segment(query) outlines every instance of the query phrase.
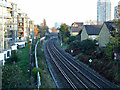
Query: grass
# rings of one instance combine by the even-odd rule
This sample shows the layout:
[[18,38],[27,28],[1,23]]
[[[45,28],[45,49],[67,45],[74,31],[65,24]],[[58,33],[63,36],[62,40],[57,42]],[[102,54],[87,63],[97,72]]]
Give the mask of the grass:
[[64,49],[64,50],[68,48],[68,45],[64,43],[63,43],[62,47],[61,45],[61,41],[59,40],[57,41],[60,46]]
[[29,73],[27,72],[29,68],[29,46],[28,44],[25,48],[21,49],[18,50],[18,55],[19,61],[15,64],[17,65],[21,68],[24,73],[24,77],[25,75],[26,79],[29,79]]
[[39,68],[41,69],[42,75],[41,74],[42,82],[41,80],[42,86],[40,87],[45,88],[56,88],[56,86],[52,78],[48,69],[47,64],[45,58],[45,56],[43,50],[43,43],[39,43],[37,49],[37,53],[39,64]]
[[[12,69],[15,71],[13,73],[9,72],[7,73],[8,75],[11,74],[10,78],[12,83],[14,81],[14,77],[17,81],[18,82],[20,82],[19,86],[22,87],[28,88],[32,85],[35,85],[34,82],[31,84],[31,81],[29,77],[29,71],[28,73],[29,67],[29,46],[31,45],[27,44],[25,48],[19,49],[16,51],[18,59],[18,61],[14,63],[12,63],[6,62],[5,67],[16,67]],[[12,87],[16,86],[13,84],[14,85],[10,87]],[[19,73],[21,75],[16,75]],[[2,87],[6,87],[8,86],[4,86]],[[18,69],[19,68],[19,70],[15,70]],[[4,77],[6,77],[5,75]],[[7,83],[6,81],[5,83]],[[15,78],[16,77],[18,78]]]

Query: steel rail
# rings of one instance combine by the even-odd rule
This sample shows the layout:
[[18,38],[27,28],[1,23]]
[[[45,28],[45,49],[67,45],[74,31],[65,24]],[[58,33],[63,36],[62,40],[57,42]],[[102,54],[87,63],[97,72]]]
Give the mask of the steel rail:
[[73,66],[72,67],[76,69],[78,72],[79,70],[79,74],[80,73],[88,80],[92,83],[98,88],[102,88],[97,84],[95,83],[97,82],[95,82],[86,75],[78,68],[74,65],[73,65],[74,64],[70,62],[67,58],[62,55],[64,54],[61,54],[54,46],[54,48],[66,61],[71,65]]
[[[73,57],[69,55],[70,57],[69,57],[66,55],[69,58],[78,65],[83,68],[82,69],[83,69],[111,88],[114,88],[111,85],[104,81],[104,80],[97,76],[85,68],[83,65],[81,66],[78,62],[73,59]],[[59,49],[58,46],[54,44]],[[76,70],[79,70],[77,67]],[[59,52],[61,54],[61,52]],[[65,56],[64,56],[65,57]],[[71,57],[71,58],[70,58]],[[116,87],[117,87],[117,86]]]
[[71,71],[69,67],[65,64],[64,63],[60,58],[57,54],[56,56],[57,53],[56,52],[52,50],[55,55],[64,66],[69,70],[72,75],[73,73],[73,75],[84,87],[88,89],[88,87],[81,79],[80,81],[80,77],[79,79],[78,76],[72,71]]
[[69,78],[66,74],[61,68],[55,60],[53,56],[50,52],[49,47],[48,49],[48,44],[47,46],[47,50],[49,54],[56,66],[62,74],[67,81],[73,89],[77,89],[77,88],[74,84]]

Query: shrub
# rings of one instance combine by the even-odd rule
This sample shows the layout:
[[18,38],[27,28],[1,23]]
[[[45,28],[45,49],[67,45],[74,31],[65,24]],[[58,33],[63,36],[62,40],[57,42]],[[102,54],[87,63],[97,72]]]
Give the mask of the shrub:
[[96,42],[92,40],[86,39],[88,40],[83,40],[80,45],[81,50],[83,53],[90,54],[94,51],[96,50],[95,43],[96,45]]
[[67,39],[67,44],[69,44],[74,41],[75,41],[76,37],[77,36],[70,36],[68,40]]
[[22,72],[21,68],[16,65],[11,65],[13,66],[9,65],[5,65],[2,70],[2,86],[5,90],[6,87],[7,89],[10,88],[18,88],[27,84],[28,83],[25,79],[24,75],[23,74],[23,70]]
[[12,50],[12,54],[11,57],[6,61],[9,63],[17,62],[19,60],[17,55],[18,53],[14,50],[13,52]]
[[79,41],[81,40],[76,40],[71,43],[69,47],[73,49],[77,48],[78,49],[83,53],[87,54],[91,54],[92,53],[96,50],[96,46],[94,45],[96,45],[96,41],[91,40],[87,39],[88,40]]
[[39,71],[41,76],[42,72],[40,68],[35,68],[37,67],[33,68],[32,73],[31,71],[32,76],[36,81],[37,79],[37,74]]

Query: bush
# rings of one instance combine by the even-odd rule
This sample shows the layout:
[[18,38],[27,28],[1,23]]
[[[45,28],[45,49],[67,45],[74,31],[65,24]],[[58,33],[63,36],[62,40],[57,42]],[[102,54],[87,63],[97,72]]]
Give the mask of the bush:
[[25,79],[25,78],[21,69],[21,68],[16,65],[11,65],[13,66],[9,65],[5,65],[2,70],[2,85],[3,89],[8,88],[6,89],[11,88],[18,88],[22,86],[22,87],[28,83]]
[[77,36],[70,36],[68,40],[67,39],[67,44],[69,44],[74,41],[75,41],[76,37]]
[[31,73],[33,78],[37,81],[37,74],[39,71],[41,76],[42,73],[40,72],[42,72],[40,68],[35,68],[37,67],[33,68],[32,72]]
[[81,50],[83,53],[90,54],[96,50],[95,43],[96,45],[96,42],[92,40],[86,39],[88,40],[83,40],[80,45]]
[[87,39],[88,40],[79,41],[81,40],[76,40],[71,43],[69,47],[72,49],[79,49],[82,53],[89,54],[93,53],[96,49],[96,48],[95,44],[96,46],[96,41],[91,40]]
[[7,61],[7,63],[19,62],[17,61],[19,60],[17,55],[18,53],[14,50],[13,52],[12,50],[12,55]]

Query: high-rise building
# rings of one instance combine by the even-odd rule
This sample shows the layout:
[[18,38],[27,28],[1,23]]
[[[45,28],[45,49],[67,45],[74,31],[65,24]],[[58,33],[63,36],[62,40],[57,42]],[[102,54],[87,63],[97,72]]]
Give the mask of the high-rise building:
[[31,20],[29,22],[29,37],[30,39],[34,38],[34,22],[35,21]]
[[118,6],[115,6],[114,9],[114,19],[118,19]]
[[105,22],[103,21],[107,21],[111,20],[111,1],[109,0],[98,0],[97,3],[97,24],[103,24]]
[[11,12],[10,14],[12,7],[11,5],[8,1],[7,3],[7,0],[0,0],[0,51],[1,53],[4,49],[8,49],[9,48],[8,45],[9,38],[10,39],[9,34],[10,26],[9,28],[10,24],[10,21],[12,17],[11,16]]
[[120,0],[118,3],[118,11],[117,9],[118,13],[118,19],[120,19]]
[[117,19],[115,20],[120,19],[120,1],[119,1],[117,6],[114,7],[114,19]]

